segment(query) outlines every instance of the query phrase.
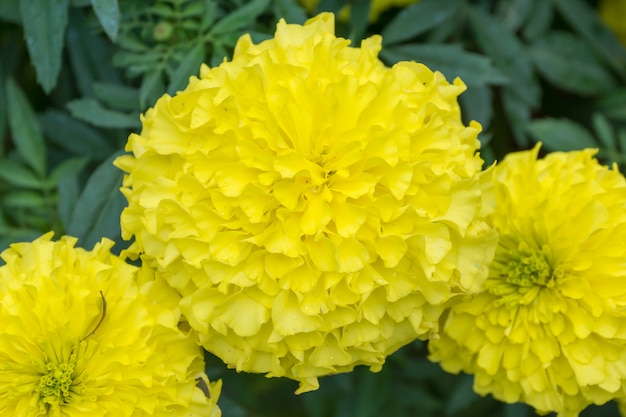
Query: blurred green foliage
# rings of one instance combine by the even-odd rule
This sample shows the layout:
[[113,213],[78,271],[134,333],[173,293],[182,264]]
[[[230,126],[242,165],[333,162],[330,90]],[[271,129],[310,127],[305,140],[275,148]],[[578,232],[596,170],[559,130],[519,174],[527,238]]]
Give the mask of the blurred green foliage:
[[[88,247],[105,236],[116,241],[118,251],[128,245],[120,237],[119,216],[126,202],[118,190],[123,174],[110,163],[123,149],[129,133],[140,129],[140,115],[164,93],[173,94],[184,87],[203,61],[214,66],[230,56],[238,37],[249,32],[257,43],[271,36],[278,18],[301,24],[309,16],[295,0],[0,0],[0,250],[16,241],[32,239],[49,230],[78,237],[81,245]],[[465,120],[478,120],[482,125],[483,155],[488,164],[515,150],[528,148],[542,140],[546,151],[596,147],[603,162],[626,166],[626,50],[598,18],[595,1],[575,0],[424,0],[403,9],[391,8],[373,22],[368,21],[369,0],[322,0],[316,11],[337,11],[350,2],[350,19],[337,22],[337,33],[358,45],[361,39],[376,33],[383,36],[382,60],[389,65],[401,60],[415,60],[442,72],[450,80],[458,76],[469,86],[460,99]],[[294,396],[295,382],[242,374],[225,369],[218,359],[207,357],[209,376],[224,379],[224,390],[220,403],[225,417],[261,416],[358,417],[380,416],[529,417],[536,415],[528,406],[504,404],[472,393],[470,376],[447,375],[427,360],[424,342],[416,342],[393,355],[378,375],[361,368],[354,373],[323,378],[320,391]],[[617,417],[617,408],[610,404],[585,410],[584,417]]]

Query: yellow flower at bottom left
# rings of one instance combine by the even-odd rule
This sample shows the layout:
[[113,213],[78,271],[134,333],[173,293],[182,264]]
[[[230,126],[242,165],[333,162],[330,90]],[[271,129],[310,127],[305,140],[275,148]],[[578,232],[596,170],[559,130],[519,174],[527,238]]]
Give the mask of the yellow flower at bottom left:
[[216,404],[221,383],[209,383],[204,371],[203,355],[193,338],[179,329],[178,297],[148,270],[130,265],[110,252],[113,242],[104,239],[90,251],[75,247],[76,238],[65,237],[53,242],[51,232],[31,242],[14,244],[0,255],[5,263],[0,268],[0,416],[99,416],[132,417],[155,416],[218,417],[221,413]]

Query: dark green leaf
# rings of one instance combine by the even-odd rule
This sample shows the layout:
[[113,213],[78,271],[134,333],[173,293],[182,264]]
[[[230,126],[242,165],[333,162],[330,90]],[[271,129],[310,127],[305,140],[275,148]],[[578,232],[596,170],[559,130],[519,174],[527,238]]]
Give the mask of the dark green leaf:
[[603,96],[596,103],[598,109],[606,116],[610,118],[619,119],[626,122],[626,88],[621,88]]
[[41,209],[46,207],[46,201],[41,193],[31,191],[17,190],[13,190],[12,192],[5,195],[2,199],[3,206],[11,208],[26,209]]
[[513,136],[518,147],[523,148],[527,148],[529,145],[529,141],[527,135],[527,127],[530,121],[531,115],[531,109],[527,103],[509,90],[504,90],[502,93],[502,101],[505,113],[508,119]]
[[201,23],[198,29],[199,30],[199,34],[203,34],[207,32],[209,28],[214,22],[217,16],[218,5],[216,0],[202,0],[205,7],[202,17]]
[[506,26],[513,31],[517,31],[529,17],[532,12],[536,2],[543,2],[540,0],[511,0],[498,3],[498,14]]
[[67,226],[67,233],[80,239],[82,246],[89,247],[104,237],[119,240],[120,233],[119,218],[122,210],[125,205],[125,201],[119,189],[122,182],[123,173],[112,165],[112,161],[121,153],[117,153],[111,156],[95,170],[88,180],[74,207],[71,218]]
[[8,108],[8,117],[14,144],[18,153],[28,164],[39,177],[44,178],[46,171],[46,157],[44,141],[40,126],[32,108],[26,97],[22,91],[12,78],[9,78],[6,83],[7,102],[12,103]]
[[405,44],[383,49],[380,56],[391,64],[400,61],[409,61],[413,60],[424,64],[432,70],[437,70],[443,73],[450,82],[458,76],[469,86],[481,86],[489,84],[500,84],[506,81],[502,74],[492,65],[488,57],[465,51],[458,45],[412,44]]
[[205,59],[205,52],[203,44],[198,44],[189,51],[184,59],[180,63],[170,78],[170,83],[167,90],[168,94],[173,95],[178,91],[183,89],[188,84],[190,76],[198,74],[201,65]]
[[119,112],[104,108],[98,101],[88,98],[74,100],[67,103],[67,107],[72,115],[78,119],[89,123],[95,126],[107,128],[135,128],[139,127],[140,123],[139,119],[134,115]]
[[617,141],[615,135],[614,129],[606,118],[600,113],[595,113],[592,117],[592,122],[594,130],[601,143],[605,149],[616,149],[617,145]]
[[537,142],[542,142],[547,149],[555,151],[566,151],[577,150],[587,148],[596,148],[597,145],[592,136],[587,130],[580,125],[568,119],[546,118],[534,121],[528,127],[529,132]]
[[516,95],[526,102],[532,108],[539,106],[540,94],[540,89],[530,60],[523,46],[515,34],[508,30],[504,24],[492,16],[475,7],[469,7],[469,20],[478,41],[483,50],[493,59],[495,66],[501,70],[504,74],[511,81],[507,87]]
[[298,24],[302,24],[306,21],[307,17],[305,10],[298,3],[291,0],[276,0],[274,3],[274,14],[285,19],[289,23]]
[[533,9],[525,27],[524,27],[522,32],[524,37],[530,40],[538,38],[548,31],[553,19],[554,11],[552,2],[548,1],[540,1],[534,1]]
[[538,71],[551,83],[563,89],[583,95],[599,94],[609,91],[615,87],[615,83],[611,75],[597,60],[595,56],[586,43],[576,36],[566,32],[551,32],[539,39],[532,45],[529,52]]
[[61,66],[61,56],[63,48],[64,35],[67,23],[69,0],[20,0],[20,9],[24,30],[24,34],[29,53],[37,74],[38,81],[45,91],[49,92],[54,88]]
[[362,369],[358,369],[358,384],[356,388],[356,400],[352,416],[355,417],[370,417],[381,416],[383,410],[383,406],[390,400],[391,390],[391,374],[387,369],[383,368],[381,372],[374,374]]
[[32,171],[25,166],[11,159],[4,158],[0,160],[0,180],[17,188],[26,188],[39,190],[43,188],[43,181]]
[[368,20],[370,13],[370,0],[354,0],[351,2],[350,15],[350,32],[349,37],[353,44],[359,45],[362,39],[368,24]]
[[136,88],[124,85],[109,83],[103,83],[97,82],[93,85],[93,89],[96,99],[108,107],[115,110],[134,112],[139,112],[139,92]]
[[60,179],[66,176],[71,175],[77,177],[82,170],[84,169],[88,162],[88,159],[83,157],[72,158],[66,159],[54,168],[51,172],[49,176],[46,180],[49,189],[56,188]]
[[552,0],[560,13],[571,26],[573,30],[581,34],[608,63],[626,79],[626,50],[600,20],[596,11],[587,5],[584,1],[578,0]]
[[270,0],[252,0],[224,17],[211,27],[210,34],[214,36],[238,30],[253,22],[255,18],[265,11],[270,4]]
[[0,155],[4,154],[3,138],[5,138],[5,134],[8,124],[8,115],[7,110],[8,106],[6,105],[7,101],[6,96],[5,83],[1,81],[5,79],[4,74],[4,70],[1,61],[0,64]]
[[120,12],[118,2],[118,0],[90,0],[94,11],[99,20],[101,25],[108,36],[113,41],[115,41],[119,27],[120,17]]
[[453,388],[445,409],[445,415],[453,415],[461,410],[467,408],[480,397],[473,391],[473,382],[474,376],[463,374],[458,376],[456,385]]
[[99,131],[61,111],[55,110],[49,110],[44,113],[39,115],[39,119],[46,135],[51,141],[66,151],[74,155],[84,155],[96,160],[101,160],[111,154],[114,150],[107,140]]
[[143,109],[153,106],[158,98],[162,95],[165,89],[162,72],[159,68],[149,73],[143,78],[141,86],[139,90],[139,96],[140,108]]
[[79,196],[80,188],[78,178],[74,175],[69,175],[69,174],[59,178],[58,184],[58,195],[57,208],[61,222],[66,232],[71,222],[73,212]]
[[492,91],[491,87],[485,86],[474,86],[461,94],[459,100],[462,107],[462,113],[463,119],[466,124],[473,120],[479,122],[483,128],[483,130],[487,130],[490,125],[493,114]]
[[381,34],[385,45],[392,45],[412,38],[434,27],[440,25],[456,12],[459,2],[458,0],[423,0],[416,4],[402,10],[391,22],[386,25]]
[[0,20],[4,20],[10,22],[19,24],[21,23],[21,19],[19,7],[19,2],[15,0],[0,0]]

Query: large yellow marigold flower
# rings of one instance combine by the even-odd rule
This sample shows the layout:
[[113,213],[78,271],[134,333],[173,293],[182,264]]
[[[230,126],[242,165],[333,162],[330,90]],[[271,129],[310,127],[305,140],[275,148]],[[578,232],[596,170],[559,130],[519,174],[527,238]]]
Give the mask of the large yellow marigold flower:
[[[57,242],[52,242],[50,233],[30,243],[14,244],[0,255],[6,263],[0,269],[0,416],[108,416],[123,417],[174,416],[217,417],[221,414],[216,404],[220,384],[209,384],[204,373],[204,363],[202,353],[196,342],[179,330],[178,297],[167,284],[154,280],[154,274],[146,270],[139,274],[136,267],[129,265],[109,252],[112,242],[104,240],[89,251],[73,247],[77,239],[66,237]],[[209,399],[203,391],[209,390]]]
[[453,296],[475,289],[486,279],[486,267],[495,249],[495,232],[481,220],[481,182],[488,183],[480,174],[482,162],[477,155],[479,125],[463,126],[456,98],[465,88],[459,79],[451,86],[442,75],[416,63],[402,62],[389,69],[376,58],[382,44],[379,35],[365,40],[360,48],[348,47],[349,41],[334,36],[333,14],[322,14],[303,25],[278,24],[275,38],[254,46],[247,34],[239,40],[232,61],[211,69],[202,67],[200,78],[193,78],[187,88],[174,97],[164,96],[145,114],[141,135],[131,135],[126,149],[133,152],[115,162],[126,172],[123,191],[129,203],[121,218],[124,238],[136,238],[131,248],[183,295],[182,308],[191,326],[199,332],[204,347],[238,370],[288,377],[302,382],[299,392],[317,388],[317,376],[347,371],[362,363],[378,371],[388,355],[405,344],[436,331],[444,303]]
[[562,417],[575,416],[589,404],[600,404],[622,394],[626,371],[626,180],[617,170],[601,166],[593,157],[595,150],[551,154],[537,161],[539,147],[532,150],[508,155],[496,169],[494,190],[496,206],[492,222],[500,233],[498,248],[483,292],[452,307],[439,340],[430,341],[431,357],[449,371],[475,374],[474,388],[480,395],[491,394],[506,402],[526,402],[542,413],[556,411]]
[[626,47],[626,0],[601,0],[599,4],[599,13],[601,18],[604,22],[618,37]]

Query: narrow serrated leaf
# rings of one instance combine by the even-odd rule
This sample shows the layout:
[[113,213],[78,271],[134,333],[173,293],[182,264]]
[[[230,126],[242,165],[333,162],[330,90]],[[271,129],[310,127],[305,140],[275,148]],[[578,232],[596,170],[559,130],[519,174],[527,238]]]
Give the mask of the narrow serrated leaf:
[[33,110],[25,95],[12,78],[8,78],[6,84],[7,102],[12,104],[7,108],[9,122],[15,147],[18,153],[41,179],[44,177],[46,172],[46,156],[45,145],[41,129]]
[[[119,217],[124,205],[120,205],[120,197],[124,199],[119,190],[123,175],[121,171],[113,166],[112,162],[121,152],[111,156],[97,168],[89,178],[76,203],[70,220],[67,226],[67,233],[80,239],[82,245],[89,246],[104,237],[115,239],[120,236]],[[112,217],[117,218],[117,223],[112,225],[108,220]]]
[[114,110],[135,112],[139,112],[139,89],[127,85],[108,83],[96,82],[93,87],[95,98],[106,106]]
[[165,89],[162,71],[157,68],[144,76],[139,91],[139,97],[140,107],[142,110],[153,105],[162,94]]
[[380,54],[382,58],[391,64],[401,61],[416,61],[424,64],[432,70],[437,70],[443,73],[449,81],[459,76],[468,86],[483,86],[489,84],[504,84],[507,80],[500,71],[494,67],[488,57],[470,52],[464,51],[460,45],[450,44],[403,44],[383,49]]
[[307,19],[307,15],[305,11],[298,2],[295,2],[291,0],[274,0],[274,15],[283,17],[288,23],[299,24],[303,24]]
[[468,15],[471,26],[481,47],[493,60],[496,67],[500,69],[511,82],[507,87],[530,106],[535,109],[539,104],[540,98],[540,88],[534,73],[532,64],[529,57],[519,39],[501,22],[494,17],[486,13],[477,7],[473,6],[468,8]]
[[488,86],[475,86],[468,89],[459,96],[459,101],[463,110],[462,115],[463,119],[466,124],[473,120],[479,122],[483,128],[483,130],[487,130],[491,123],[494,107],[492,101],[493,97],[492,88]]
[[446,405],[445,411],[445,415],[449,416],[454,415],[460,411],[467,408],[480,397],[472,390],[474,378],[472,375],[463,374],[457,378],[457,382],[452,391]]
[[185,57],[180,63],[170,78],[170,83],[167,90],[168,94],[173,95],[178,91],[184,88],[189,83],[189,78],[193,75],[197,75],[201,65],[205,59],[205,52],[203,44],[198,44],[189,51],[188,52]]
[[43,180],[37,176],[34,172],[27,167],[13,160],[6,158],[0,160],[0,181],[4,182],[16,188],[23,188],[39,190],[43,188]]
[[57,110],[51,109],[39,115],[39,120],[47,137],[50,141],[71,154],[87,156],[95,160],[101,160],[111,154],[114,150],[104,135],[103,135],[96,129],[72,117],[67,113]]
[[134,115],[124,113],[115,111],[105,108],[96,100],[88,98],[84,98],[71,101],[67,104],[67,108],[74,117],[78,119],[99,127],[110,128],[135,128],[139,127],[140,123],[139,119]]
[[531,46],[529,52],[538,72],[551,83],[565,90],[582,95],[588,95],[601,94],[612,90],[616,84],[612,76],[597,59],[595,55],[584,41],[575,35],[565,32],[558,32],[554,31],[544,35]]
[[108,36],[113,41],[117,40],[116,39],[119,28],[120,16],[120,11],[118,3],[118,0],[90,0],[94,11],[99,20],[102,27]]
[[592,136],[584,127],[573,121],[566,119],[543,118],[532,122],[528,127],[529,134],[537,141],[541,141],[544,144],[545,148],[554,151],[567,151],[578,150],[586,148],[597,148],[597,144]]
[[522,31],[524,38],[530,40],[539,38],[547,31],[551,25],[553,19],[554,11],[552,2],[548,1],[535,1],[531,14],[527,22]]
[[24,30],[24,34],[31,61],[36,71],[38,82],[48,94],[55,86],[61,66],[61,59],[65,30],[67,25],[69,0],[19,0],[21,17]]
[[392,45],[412,38],[428,30],[441,24],[455,13],[459,4],[459,0],[423,0],[414,5],[405,8],[393,19],[386,25],[381,34],[385,45]]
[[46,207],[46,199],[39,193],[33,191],[17,190],[13,190],[12,192],[5,195],[2,199],[3,206],[15,209],[42,209]]
[[617,141],[614,130],[609,121],[600,113],[594,113],[592,117],[592,124],[596,135],[602,144],[605,149],[615,150],[617,146]]
[[211,27],[210,32],[211,36],[215,36],[240,29],[254,21],[254,19],[266,10],[270,3],[270,0],[252,0],[224,17]]
[[621,45],[617,39],[600,20],[597,12],[583,1],[579,0],[552,0],[561,15],[571,26],[573,30],[581,34],[593,47],[617,72],[621,74],[623,79],[626,79],[626,49]]

